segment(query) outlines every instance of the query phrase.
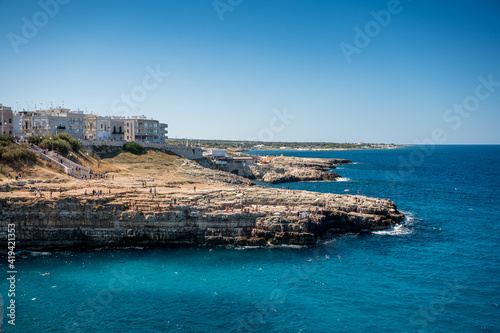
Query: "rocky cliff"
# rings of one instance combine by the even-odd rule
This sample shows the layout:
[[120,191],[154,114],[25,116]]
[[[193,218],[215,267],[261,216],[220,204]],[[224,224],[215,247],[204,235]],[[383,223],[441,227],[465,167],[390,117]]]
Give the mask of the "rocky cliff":
[[303,158],[296,157],[276,156],[271,158],[269,164],[261,164],[249,167],[256,178],[267,183],[277,183],[301,181],[334,180],[342,177],[338,174],[329,171],[335,169],[338,164],[352,163],[351,161],[344,159]]
[[254,186],[244,190],[212,191],[185,198],[179,197],[173,205],[168,199],[153,201],[145,197],[114,197],[97,199],[84,196],[59,198],[55,200],[39,199],[21,197],[0,199],[0,240],[7,242],[7,224],[16,224],[16,249],[38,250],[43,249],[88,248],[110,246],[165,246],[188,245],[223,245],[303,244],[310,245],[331,233],[354,232],[385,229],[403,221],[404,217],[390,201],[357,196],[344,196],[301,191],[285,191]]

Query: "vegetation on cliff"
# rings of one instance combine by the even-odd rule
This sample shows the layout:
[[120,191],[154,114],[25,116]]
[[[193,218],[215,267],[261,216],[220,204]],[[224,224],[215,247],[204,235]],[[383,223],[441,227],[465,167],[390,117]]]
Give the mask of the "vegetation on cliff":
[[28,137],[27,140],[29,142],[36,145],[42,149],[47,149],[56,151],[63,156],[67,156],[71,152],[79,152],[82,148],[82,144],[80,140],[73,138],[70,134],[66,133],[62,133],[57,135],[33,136]]
[[145,153],[145,148],[141,145],[139,143],[133,142],[128,142],[123,145],[123,150],[127,152],[129,152],[136,155],[140,155]]
[[32,164],[36,162],[36,154],[30,150],[28,146],[24,144],[19,145],[15,143],[14,136],[5,134],[0,136],[0,156],[2,164],[8,164],[10,165],[22,163],[28,164]]

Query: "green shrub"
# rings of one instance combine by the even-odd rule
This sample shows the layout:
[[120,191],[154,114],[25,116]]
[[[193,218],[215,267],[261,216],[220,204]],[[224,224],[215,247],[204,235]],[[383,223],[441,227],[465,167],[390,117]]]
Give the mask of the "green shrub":
[[[41,140],[41,136],[37,135],[32,135],[34,136],[27,137],[26,140],[31,143],[37,145],[41,144],[39,143],[43,140],[43,136]],[[47,137],[49,136],[44,136]]]
[[124,144],[123,149],[126,151],[136,155],[144,154],[145,152],[145,148],[141,145],[135,142],[129,142]]
[[68,133],[61,133],[56,136],[56,137],[64,140],[68,142],[68,143],[73,139],[75,139]]
[[7,146],[0,147],[0,153],[1,159],[3,163],[11,164],[18,163],[32,163],[36,161],[36,153],[30,150],[28,146],[23,144],[19,145],[13,143]]
[[82,144],[80,140],[76,139],[69,134],[67,133],[62,133],[55,136],[58,138],[66,141],[70,144],[71,148],[74,152],[78,152],[82,148]]
[[12,135],[8,134],[3,134],[1,135],[0,136],[0,146],[7,146],[13,143],[14,143],[14,137]]
[[71,149],[71,145],[66,141],[56,137],[51,139],[49,138],[44,137],[42,141],[38,146],[42,149],[47,149],[56,151],[62,155],[65,156],[69,153]]

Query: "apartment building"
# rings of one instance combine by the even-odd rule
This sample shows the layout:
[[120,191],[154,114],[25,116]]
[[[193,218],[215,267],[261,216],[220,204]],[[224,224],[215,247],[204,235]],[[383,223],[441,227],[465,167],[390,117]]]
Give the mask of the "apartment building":
[[13,113],[10,107],[5,106],[1,104],[0,105],[0,119],[1,123],[0,128],[0,134],[13,134],[13,124],[14,122]]
[[[157,143],[164,143],[168,137],[167,124],[161,123],[157,120],[143,116],[130,117],[100,116],[96,114],[86,114],[82,111],[73,111],[60,107],[43,110],[34,110],[17,112],[9,118],[7,113],[5,114],[6,124],[10,124],[10,127],[4,126],[8,133],[19,134],[28,136],[33,135],[41,135],[67,133],[80,140],[95,140],[106,141],[110,140],[119,141],[129,141]],[[0,105],[0,108],[8,109],[12,115],[11,109]]]
[[96,128],[97,140],[110,140],[110,135],[111,121],[110,117],[104,117],[98,116],[96,119]]
[[70,111],[69,113],[68,111],[67,122],[67,128],[66,132],[73,136],[73,137],[81,140],[84,139],[85,131],[85,114],[81,111]]
[[121,141],[125,140],[124,135],[124,129],[125,125],[124,120],[125,122],[125,117],[110,117],[110,139],[114,141]]
[[71,114],[70,110],[59,107],[46,110],[23,111],[17,112],[13,115],[14,121],[14,134],[35,135],[57,134],[66,132],[68,123],[68,115]]
[[150,118],[149,119],[144,116],[139,116],[137,117],[131,117],[124,120],[124,140],[127,141],[145,142],[158,143],[164,143],[167,137],[166,134],[167,133],[166,129],[168,126],[167,124],[161,123],[157,120]]

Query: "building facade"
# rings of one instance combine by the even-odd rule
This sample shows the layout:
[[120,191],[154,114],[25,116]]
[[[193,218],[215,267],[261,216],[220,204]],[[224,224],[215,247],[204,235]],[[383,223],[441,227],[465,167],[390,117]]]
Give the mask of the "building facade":
[[0,119],[1,123],[0,128],[0,134],[11,134],[11,136],[14,132],[13,127],[14,122],[13,113],[10,107],[5,106],[1,104],[0,105]]
[[116,141],[121,141],[125,140],[124,135],[125,121],[125,117],[111,117],[110,120],[110,136],[111,140]]
[[144,116],[138,117],[131,117],[124,120],[124,140],[129,141],[157,143],[164,143],[167,138],[166,132],[167,124],[161,123],[157,120],[149,119]]
[[85,116],[83,112],[84,111],[69,111],[68,114],[67,125],[68,127],[66,132],[73,136],[73,137],[81,140],[84,138],[85,130],[84,132],[85,126]]
[[[118,141],[134,141],[148,143],[159,143],[163,144],[168,137],[167,124],[161,123],[157,120],[143,116],[129,117],[100,116],[96,114],[86,114],[82,111],[73,111],[60,107],[52,108],[45,110],[20,111],[13,114],[11,108],[3,107],[0,103],[0,110],[6,109],[5,116],[6,122],[2,121],[3,126],[2,131],[16,135],[30,136],[31,135],[43,135],[65,133],[69,133],[74,137],[81,140]],[[2,117],[5,115],[2,110]]]
[[97,140],[101,140],[106,141],[110,140],[110,124],[111,120],[110,117],[104,117],[98,116],[96,119],[96,130]]

